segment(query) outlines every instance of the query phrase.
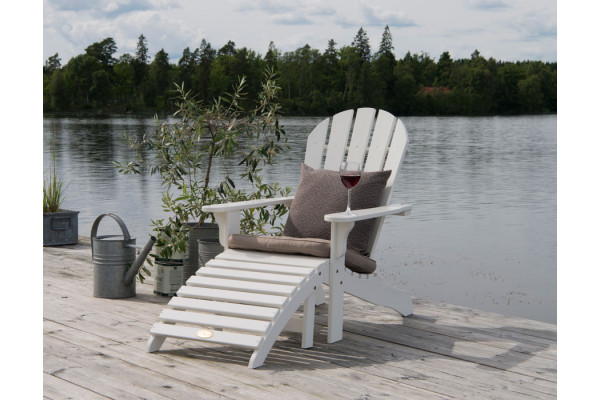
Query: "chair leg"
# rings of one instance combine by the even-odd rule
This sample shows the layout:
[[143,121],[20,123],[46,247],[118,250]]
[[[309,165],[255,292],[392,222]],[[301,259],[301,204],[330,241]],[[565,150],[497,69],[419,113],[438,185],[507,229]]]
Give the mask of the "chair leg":
[[305,300],[303,309],[302,328],[302,339],[301,348],[309,348],[313,347],[314,327],[315,311],[315,307],[316,293],[314,293]]
[[146,351],[150,353],[158,351],[164,342],[166,338],[165,336],[159,336],[151,335],[151,336],[147,344],[147,346]]
[[328,318],[328,343],[333,343],[342,339],[343,333],[343,308],[344,290],[342,277],[343,275],[344,265],[340,262],[337,268],[332,268],[333,272],[330,272],[329,287]]
[[331,224],[331,249],[329,271],[329,297],[328,320],[328,343],[333,343],[342,339],[343,333],[343,306],[345,286],[343,280],[345,276],[345,257],[348,234],[354,226],[354,222],[340,222]]
[[344,278],[344,288],[346,292],[352,295],[374,304],[385,306],[391,308],[404,316],[410,316],[413,312],[413,305],[411,297],[406,291],[392,287],[386,284],[378,278],[374,277],[367,279],[359,279],[347,273]]
[[320,284],[317,288],[316,298],[315,305],[317,306],[326,303],[326,300],[324,291],[322,286]]

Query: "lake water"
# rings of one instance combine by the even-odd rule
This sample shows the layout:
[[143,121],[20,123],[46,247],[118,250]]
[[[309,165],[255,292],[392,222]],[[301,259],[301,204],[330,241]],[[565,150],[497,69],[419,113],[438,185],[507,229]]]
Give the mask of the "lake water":
[[[402,117],[409,134],[409,152],[401,169],[392,199],[393,203],[413,204],[412,216],[387,218],[375,255],[380,276],[417,297],[549,322],[556,323],[557,275],[557,235],[556,231],[557,199],[557,118],[553,116],[486,117]],[[154,119],[131,116],[113,116],[109,118],[45,115],[43,120],[44,132],[44,169],[49,167],[55,153],[57,173],[70,183],[63,208],[79,210],[79,234],[89,235],[92,223],[102,213],[111,212],[121,216],[140,246],[145,243],[151,231],[150,220],[164,217],[161,205],[160,180],[158,176],[120,174],[113,166],[113,160],[126,161],[132,158],[123,137],[124,132],[140,135],[154,128]],[[277,167],[265,171],[265,180],[295,187],[299,179],[300,164],[303,159],[306,136],[322,118],[283,118],[281,122],[286,131],[291,149]]]

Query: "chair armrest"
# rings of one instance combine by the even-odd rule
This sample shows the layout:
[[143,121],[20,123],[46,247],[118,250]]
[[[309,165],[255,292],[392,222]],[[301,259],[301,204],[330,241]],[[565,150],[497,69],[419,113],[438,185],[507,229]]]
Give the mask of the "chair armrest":
[[400,204],[383,206],[357,210],[352,210],[353,215],[347,216],[344,212],[328,214],[324,216],[325,220],[331,222],[331,256],[332,260],[343,256],[346,251],[347,238],[356,221],[358,221],[392,215],[409,215],[412,208],[412,205]]
[[264,207],[273,205],[282,204],[291,204],[293,200],[294,196],[288,196],[286,197],[269,198],[237,202],[216,204],[204,206],[202,207],[202,211],[211,213],[222,212],[241,211],[241,210]]
[[390,215],[410,215],[410,212],[413,206],[404,204],[395,204],[393,205],[383,206],[365,209],[355,210],[351,210],[354,215],[350,216],[345,215],[345,212],[335,213],[325,215],[324,218],[326,221],[338,223],[353,222]]
[[228,248],[227,241],[230,234],[235,234],[240,233],[240,211],[247,209],[257,208],[280,204],[291,204],[293,200],[294,196],[289,196],[285,197],[270,198],[228,203],[209,205],[202,207],[202,211],[213,214],[219,227],[219,243],[226,249]]

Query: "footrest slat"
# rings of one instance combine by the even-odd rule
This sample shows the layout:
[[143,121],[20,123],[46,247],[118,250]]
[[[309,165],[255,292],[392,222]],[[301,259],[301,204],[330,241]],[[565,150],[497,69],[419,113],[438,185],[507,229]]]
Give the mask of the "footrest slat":
[[292,266],[317,268],[329,262],[329,258],[321,258],[309,256],[283,254],[277,253],[272,253],[253,251],[229,249],[215,257],[218,260],[228,260],[266,264],[287,265]]
[[198,276],[203,276],[229,279],[244,280],[250,282],[259,282],[279,284],[290,285],[300,285],[306,278],[303,276],[296,276],[273,273],[268,273],[221,268],[206,266],[198,270],[196,274]]
[[[208,261],[205,265],[206,266],[232,269],[248,271],[252,271],[270,273],[275,273],[289,275],[300,275],[305,276],[314,270],[314,267],[302,267],[285,265],[254,263],[223,259],[217,259],[219,258]],[[199,269],[201,272],[204,268]]]
[[252,305],[240,304],[198,299],[179,297],[174,297],[168,304],[169,308],[182,309],[193,311],[208,312],[223,315],[272,321],[277,315],[281,311],[277,308],[256,306]]
[[179,311],[171,309],[165,309],[160,314],[159,319],[164,322],[197,325],[205,327],[228,329],[258,334],[264,334],[270,326],[270,322],[251,319],[208,314],[186,311]]
[[191,327],[181,326],[159,323],[153,325],[150,331],[151,335],[159,336],[172,337],[181,339],[202,341],[223,344],[235,345],[254,349],[257,348],[262,338],[261,336],[213,330],[199,327]]
[[239,292],[228,290],[207,288],[192,286],[182,286],[177,293],[177,296],[220,301],[243,304],[281,308],[286,304],[289,298],[288,296],[280,296],[260,294],[245,292]]
[[223,279],[200,276],[191,276],[186,283],[186,285],[210,288],[216,288],[228,290],[236,290],[254,293],[288,296],[292,296],[297,289],[297,286],[254,282],[242,281],[230,279]]

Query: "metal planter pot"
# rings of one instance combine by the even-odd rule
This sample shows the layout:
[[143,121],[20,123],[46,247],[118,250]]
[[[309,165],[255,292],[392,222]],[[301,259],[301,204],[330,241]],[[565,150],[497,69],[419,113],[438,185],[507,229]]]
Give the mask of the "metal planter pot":
[[[179,253],[174,254],[171,259],[164,259],[156,257],[155,261],[156,265],[155,286],[154,293],[163,296],[174,296],[179,288],[201,267],[209,260],[213,258],[224,250],[218,241],[219,233],[218,224],[206,223],[199,225],[196,223],[188,223],[189,231],[187,250],[185,254]],[[159,255],[159,249],[155,248],[155,255]]]
[[79,211],[59,210],[58,212],[52,213],[43,213],[43,246],[52,246],[73,244],[77,244],[78,240],[78,217]]
[[186,282],[190,277],[196,273],[198,269],[204,266],[204,264],[225,250],[219,243],[219,231],[218,224],[206,222],[198,226],[194,225],[189,234],[189,256],[187,261],[184,265],[184,271],[183,282]]

